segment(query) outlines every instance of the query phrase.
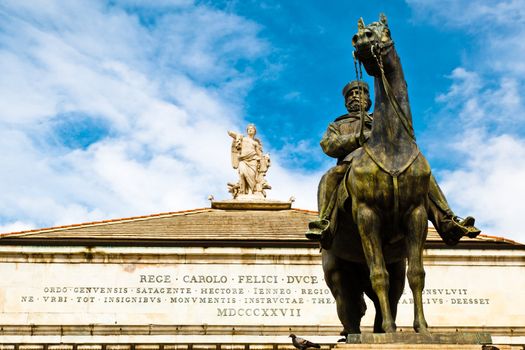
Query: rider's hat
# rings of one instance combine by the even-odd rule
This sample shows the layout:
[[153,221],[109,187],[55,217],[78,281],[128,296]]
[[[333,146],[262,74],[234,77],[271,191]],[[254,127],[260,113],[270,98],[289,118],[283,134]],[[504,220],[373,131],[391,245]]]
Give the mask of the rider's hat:
[[367,83],[363,81],[360,81],[354,80],[345,85],[342,91],[343,96],[346,98],[347,94],[352,90],[359,87],[363,89],[366,93],[367,94],[369,94],[369,87]]
[[348,93],[352,90],[358,88],[362,89],[366,95],[367,99],[367,105],[364,110],[368,111],[369,110],[372,104],[370,97],[368,84],[366,82],[359,80],[361,81],[354,80],[345,85],[343,89],[342,93],[345,99],[346,100]]

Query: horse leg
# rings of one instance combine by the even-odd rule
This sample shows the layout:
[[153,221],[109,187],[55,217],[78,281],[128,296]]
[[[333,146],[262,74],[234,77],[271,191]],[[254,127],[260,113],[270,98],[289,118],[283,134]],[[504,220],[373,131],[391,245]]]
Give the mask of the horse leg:
[[356,334],[360,333],[360,325],[361,319],[365,313],[366,305],[364,301],[362,285],[359,281],[359,267],[357,263],[352,263],[338,258],[326,250],[322,250],[322,264],[326,282],[336,302],[338,316],[344,328],[340,335]]
[[[390,285],[389,292],[389,298],[393,320],[396,319],[398,303],[404,291],[406,267],[406,260],[402,259],[401,261],[393,263],[387,265],[387,269],[389,273],[389,281]],[[369,285],[365,290],[366,295],[373,301],[375,307],[376,313],[374,321],[373,333],[383,333],[382,324],[382,316],[379,301],[372,288]]]
[[370,285],[369,287],[365,293],[372,301],[374,305],[375,311],[375,315],[373,327],[373,333],[384,333],[382,322],[383,320],[381,309],[381,307],[378,299],[377,296],[371,287]]
[[391,308],[392,316],[394,320],[396,320],[398,303],[403,293],[405,284],[406,264],[406,260],[402,259],[401,261],[389,264],[387,266],[388,272],[389,270],[390,282],[389,297]]
[[384,260],[382,249],[382,245],[380,233],[380,218],[372,209],[363,204],[360,204],[357,211],[356,219],[362,243],[364,253],[370,272],[370,280],[374,291],[378,298],[383,319],[382,326],[383,330],[388,333],[395,332],[396,326],[392,316],[388,295],[389,291],[389,275]]
[[407,233],[408,267],[407,276],[410,288],[411,288],[414,301],[414,321],[413,326],[416,332],[421,333],[428,333],[427,324],[424,316],[422,298],[422,292],[424,287],[425,277],[425,273],[423,265],[423,250],[426,237],[428,221],[426,211],[422,204],[413,210],[408,217],[407,228]]

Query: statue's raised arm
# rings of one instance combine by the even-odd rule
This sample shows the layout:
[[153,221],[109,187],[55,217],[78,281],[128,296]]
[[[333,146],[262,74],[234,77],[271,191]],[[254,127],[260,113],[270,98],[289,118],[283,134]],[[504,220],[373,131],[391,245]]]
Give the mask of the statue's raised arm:
[[240,152],[242,145],[242,141],[243,137],[242,134],[234,132],[235,131],[228,131],[228,135],[233,138],[233,140],[231,146],[231,162],[232,166],[234,169],[238,169]]

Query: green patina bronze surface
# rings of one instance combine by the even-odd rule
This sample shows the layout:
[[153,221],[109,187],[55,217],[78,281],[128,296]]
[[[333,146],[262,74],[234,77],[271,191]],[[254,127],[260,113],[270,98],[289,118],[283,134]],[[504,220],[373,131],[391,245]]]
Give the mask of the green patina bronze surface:
[[429,335],[423,311],[422,296],[425,275],[422,254],[427,232],[427,223],[430,219],[445,242],[453,246],[464,236],[474,237],[480,232],[474,226],[474,219],[470,217],[462,221],[454,215],[433,176],[428,163],[417,147],[413,128],[407,88],[400,61],[394,46],[385,15],[366,27],[362,19],[358,21],[358,33],[353,37],[354,55],[369,75],[374,77],[374,108],[372,116],[367,113],[371,105],[368,86],[362,81],[351,82],[342,90],[348,112],[331,123],[321,143],[324,153],[339,160],[321,179],[318,194],[320,220],[310,224],[306,237],[321,241],[325,279],[336,301],[338,315],[344,328],[341,335],[360,333],[360,321],[365,312],[364,294],[371,298],[376,310],[374,332],[394,333],[396,329],[395,320],[398,302],[402,294],[406,274],[414,299],[414,329],[421,334]]

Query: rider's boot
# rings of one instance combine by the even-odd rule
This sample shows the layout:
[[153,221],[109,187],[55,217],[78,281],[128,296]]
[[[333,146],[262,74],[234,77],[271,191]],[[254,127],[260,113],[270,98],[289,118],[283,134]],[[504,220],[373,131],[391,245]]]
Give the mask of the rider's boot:
[[430,220],[443,240],[448,245],[456,245],[462,237],[466,236],[470,238],[475,238],[481,231],[474,226],[475,220],[473,217],[469,216],[464,219],[461,219],[452,212],[444,195],[433,176],[431,176],[429,190],[429,205],[428,216]]
[[326,172],[321,179],[319,184],[317,196],[318,200],[319,215],[319,219],[309,223],[308,230],[305,234],[306,238],[315,241],[321,242],[322,246],[326,248],[330,246],[331,240],[330,223],[329,218],[331,218],[336,199],[336,188],[346,172],[348,168],[348,164],[344,163],[335,166]]
[[448,245],[456,245],[462,237],[466,236],[470,238],[475,238],[481,231],[474,226],[475,220],[473,217],[469,216],[464,219],[462,219],[457,216],[452,216],[446,215],[442,220],[440,224],[440,228],[438,232],[444,241]]
[[323,191],[319,191],[318,195],[326,199],[321,199],[319,203],[319,219],[314,221],[309,222],[308,226],[308,230],[305,234],[306,238],[313,241],[320,242],[322,247],[326,249],[329,249],[331,245],[331,237],[332,237],[330,225],[331,226],[329,218],[332,212],[335,199],[334,195],[324,189]]
[[331,212],[331,200],[333,188],[332,188],[330,179],[334,176],[328,172],[322,177],[319,186],[317,195],[318,197],[319,219],[308,223],[308,230],[305,234],[307,239],[319,242],[329,233],[330,227],[330,222],[328,218]]
[[310,240],[317,241],[321,241],[323,234],[327,234],[329,232],[330,226],[330,221],[327,219],[320,219],[318,220],[309,222],[308,226],[308,230],[305,234],[306,238]]

